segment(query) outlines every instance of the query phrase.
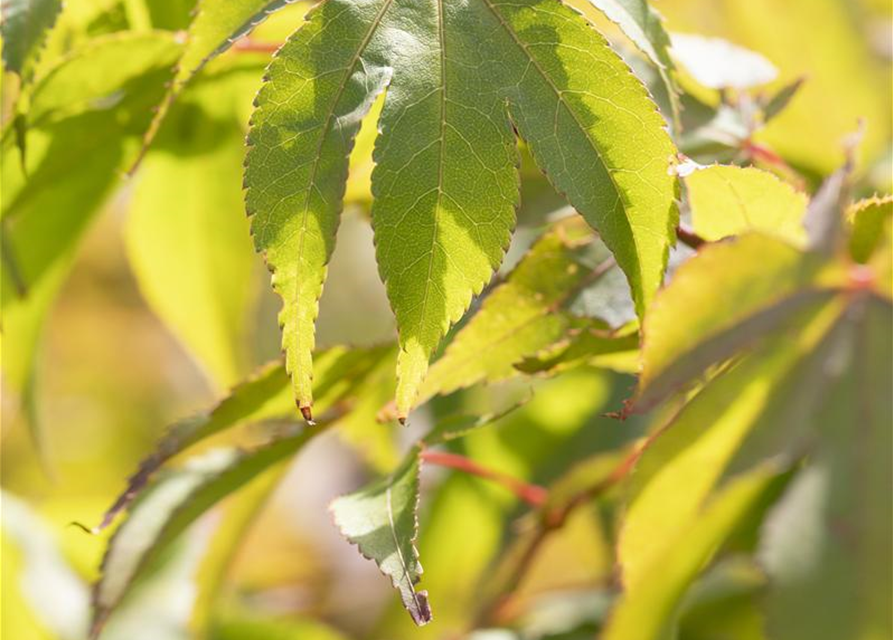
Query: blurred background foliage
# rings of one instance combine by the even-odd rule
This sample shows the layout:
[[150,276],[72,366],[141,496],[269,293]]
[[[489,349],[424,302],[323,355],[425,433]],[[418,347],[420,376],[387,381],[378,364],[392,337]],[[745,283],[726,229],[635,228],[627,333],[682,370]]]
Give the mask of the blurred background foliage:
[[[254,254],[242,203],[241,162],[248,117],[269,53],[233,49],[208,65],[178,99],[135,177],[122,177],[136,157],[152,106],[158,103],[192,10],[191,0],[67,0],[33,73],[38,79],[62,59],[92,47],[110,76],[130,77],[127,91],[107,107],[65,101],[65,86],[49,92],[43,120],[31,122],[22,163],[9,123],[19,78],[4,75],[2,174],[4,235],[13,241],[25,280],[35,282],[25,300],[14,295],[15,279],[3,269],[2,519],[2,636],[16,640],[80,638],[88,624],[88,584],[95,579],[105,541],[68,526],[71,521],[96,523],[137,463],[174,419],[201,411],[259,365],[278,356],[277,301],[270,292],[261,259]],[[524,526],[517,498],[497,485],[460,474],[431,469],[423,479],[421,550],[425,587],[437,605],[435,623],[417,630],[375,568],[345,545],[325,509],[330,500],[394,465],[403,450],[440,417],[492,405],[492,392],[475,388],[433,401],[404,432],[372,422],[352,430],[381,429],[373,438],[322,436],[290,466],[226,572],[225,585],[206,622],[214,639],[450,638],[471,627],[482,599],[481,578],[495,569]],[[743,91],[701,85],[704,70],[681,68],[685,129],[680,148],[700,161],[762,161],[730,143],[737,131],[781,157],[765,167],[813,189],[843,161],[842,139],[866,122],[856,170],[857,191],[868,196],[891,188],[891,4],[885,0],[661,0],[655,3],[671,32],[721,37],[764,56],[777,70],[776,78]],[[452,446],[455,450],[523,480],[548,485],[575,461],[597,454],[613,455],[645,432],[650,416],[619,422],[605,415],[620,409],[635,383],[629,375],[586,366],[536,385],[535,397],[522,408]],[[528,638],[589,638],[600,626],[609,603],[615,563],[614,496],[575,512],[571,521],[542,549],[512,601],[495,619],[514,620]],[[348,200],[318,322],[319,344],[370,346],[394,339],[394,324],[375,265],[368,214],[374,108],[352,155]],[[193,527],[109,625],[108,638],[165,640],[188,636],[194,625],[192,579],[220,512]],[[751,564],[732,554],[707,574],[684,600],[680,639],[763,638],[755,601],[764,583]],[[516,262],[562,202],[525,157],[519,228],[503,272]],[[283,42],[309,6],[301,1],[271,16],[251,37],[255,42]],[[805,81],[782,111],[762,128],[747,121],[748,106],[800,79]],[[581,0],[572,0],[613,39],[637,70],[642,66],[621,34]],[[130,70],[116,61],[115,46],[148,47],[144,67]],[[251,493],[225,504],[227,513],[253,513]],[[684,137],[706,123],[716,124],[706,143]],[[473,635],[478,640],[516,638],[496,629]],[[168,39],[138,39],[157,30],[169,31]],[[41,455],[28,434],[40,431]],[[754,546],[744,535],[732,550]],[[83,82],[75,65],[64,75]]]

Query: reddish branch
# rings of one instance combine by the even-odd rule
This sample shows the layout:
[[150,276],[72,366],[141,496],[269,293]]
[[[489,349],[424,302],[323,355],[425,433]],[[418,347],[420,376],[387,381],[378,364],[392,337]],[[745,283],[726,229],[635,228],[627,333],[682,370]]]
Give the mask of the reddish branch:
[[540,486],[526,483],[514,477],[492,469],[487,468],[464,456],[457,454],[427,450],[423,450],[420,455],[421,459],[428,463],[454,469],[498,483],[510,491],[523,501],[534,507],[543,507],[548,497],[548,491]]
[[704,239],[691,230],[688,229],[681,225],[678,225],[676,229],[676,234],[679,241],[680,242],[696,250],[706,243]]

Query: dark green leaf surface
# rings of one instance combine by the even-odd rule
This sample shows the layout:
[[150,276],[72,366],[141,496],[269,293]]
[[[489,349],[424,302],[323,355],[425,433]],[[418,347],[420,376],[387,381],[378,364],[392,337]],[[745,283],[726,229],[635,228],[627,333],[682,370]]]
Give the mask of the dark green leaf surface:
[[2,35],[2,58],[6,70],[21,75],[36,55],[46,36],[46,32],[52,27],[62,7],[62,0],[4,0],[2,7],[2,27],[0,31]]
[[283,344],[299,404],[310,406],[310,363],[317,306],[339,216],[349,152],[361,118],[379,92],[388,87],[375,154],[372,213],[380,272],[396,315],[399,333],[397,408],[403,418],[416,400],[430,357],[451,324],[458,321],[500,262],[509,240],[517,198],[517,158],[512,123],[529,144],[537,162],[554,184],[600,233],[628,278],[640,315],[660,283],[675,222],[674,179],[666,170],[675,151],[645,90],[603,40],[580,16],[554,0],[525,0],[514,5],[484,0],[461,3],[398,0],[330,1],[317,8],[306,25],[280,51],[271,67],[254,116],[246,174],[247,202],[257,243],[274,272],[273,287],[283,296]]

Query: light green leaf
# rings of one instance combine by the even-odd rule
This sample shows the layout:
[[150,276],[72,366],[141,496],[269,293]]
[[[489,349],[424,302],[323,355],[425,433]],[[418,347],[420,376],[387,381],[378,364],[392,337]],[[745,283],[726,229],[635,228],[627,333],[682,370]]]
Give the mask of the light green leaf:
[[683,388],[704,373],[708,367],[729,357],[742,347],[752,343],[768,330],[790,318],[793,311],[827,294],[825,290],[838,284],[838,273],[819,256],[801,253],[785,242],[765,236],[747,235],[728,242],[707,246],[675,272],[671,286],[660,294],[644,323],[642,352],[643,368],[634,405],[643,411],[668,395]]
[[873,252],[884,238],[883,227],[888,224],[893,214],[893,196],[888,195],[883,197],[877,197],[861,200],[850,206],[847,212],[847,218],[851,223],[850,254],[858,263],[865,263],[869,261]]
[[777,482],[778,470],[767,465],[731,482],[704,507],[696,518],[689,521],[684,529],[672,536],[660,537],[668,543],[669,551],[659,556],[650,564],[647,578],[627,586],[623,596],[611,615],[603,636],[605,640],[658,640],[669,637],[676,611],[689,584],[712,558],[723,543],[750,514],[760,506],[764,498]]
[[806,241],[806,233],[802,222],[807,206],[807,197],[776,177],[774,174],[751,167],[714,165],[694,171],[684,178],[691,208],[694,231],[705,240],[713,241],[751,231],[765,233],[788,241],[796,246],[803,246]]
[[211,60],[228,50],[236,40],[247,35],[270,14],[298,0],[197,0],[195,14],[187,32],[185,46],[176,68],[174,78],[157,110],[143,143],[143,153],[153,140],[175,99],[191,79]]
[[595,243],[592,234],[578,220],[570,220],[559,224],[539,239],[501,285],[497,286],[485,299],[480,309],[450,343],[444,354],[432,367],[420,391],[419,404],[436,395],[448,394],[460,388],[468,387],[481,381],[496,382],[517,374],[514,366],[525,356],[532,355],[564,336],[571,326],[586,323],[559,309],[585,283],[592,280],[593,269],[599,269],[599,264],[589,265],[586,259],[592,257],[614,264],[605,250],[596,256],[587,256]]
[[2,37],[2,59],[6,70],[21,75],[28,70],[29,65],[37,54],[46,36],[46,32],[53,26],[62,7],[62,0],[4,0],[0,33]]
[[608,18],[619,26],[624,33],[651,62],[657,69],[669,97],[674,116],[678,118],[680,90],[673,76],[674,65],[669,52],[670,38],[664,27],[661,15],[653,8],[648,0],[588,0],[591,4],[603,12]]
[[427,591],[416,591],[422,572],[415,543],[418,533],[419,474],[420,466],[417,447],[406,458],[401,466],[391,475],[355,493],[340,497],[332,503],[330,509],[341,532],[351,543],[356,545],[363,556],[375,562],[386,576],[390,577],[393,585],[400,592],[403,603],[417,625],[424,625],[431,621],[431,612],[427,599]]
[[274,286],[283,296],[284,345],[300,405],[309,407],[309,362],[317,304],[341,206],[348,155],[360,119],[380,91],[388,84],[376,148],[372,212],[379,268],[397,318],[401,350],[398,356],[397,409],[403,418],[414,403],[430,357],[450,326],[459,319],[501,261],[510,234],[517,200],[517,156],[511,121],[528,142],[538,164],[568,199],[600,233],[629,279],[640,315],[660,283],[675,222],[675,180],[667,171],[675,151],[643,86],[582,17],[554,0],[529,0],[511,5],[485,0],[457,4],[433,0],[421,4],[407,0],[328,1],[277,55],[257,104],[246,174],[248,210],[253,214],[256,243],[274,270]]
[[97,637],[110,614],[130,591],[134,584],[153,562],[187,527],[221,500],[276,464],[290,457],[320,430],[308,426],[296,435],[289,435],[247,452],[234,449],[216,449],[191,459],[184,468],[159,481],[130,511],[127,518],[111,539],[103,560],[101,577],[94,589],[94,615],[90,637]]
[[225,388],[244,376],[248,357],[247,351],[256,264],[243,207],[240,181],[244,131],[240,122],[225,110],[254,87],[254,65],[244,70],[230,69],[194,84],[170,111],[154,147],[149,151],[138,174],[124,233],[128,258],[140,289],[154,311],[195,356],[218,387]]
[[[3,370],[7,390],[20,395],[27,406],[33,397],[32,378],[44,319],[68,274],[85,230],[118,181],[151,117],[151,106],[159,99],[179,49],[170,34],[152,33],[103,37],[67,57],[33,87],[38,104],[62,106],[67,100],[56,100],[57,91],[67,98],[87,98],[78,114],[60,119],[47,117],[26,132],[28,153],[26,172],[22,168],[12,136],[4,136],[0,162],[0,180],[2,184],[2,286],[0,290],[4,339]],[[119,86],[103,85],[91,79],[93,75],[116,77]],[[85,92],[69,91],[82,80]],[[30,415],[31,427],[37,429],[37,416]],[[128,71],[118,75],[116,66]],[[89,88],[100,88],[99,93],[91,93]],[[47,116],[57,110],[43,110]]]

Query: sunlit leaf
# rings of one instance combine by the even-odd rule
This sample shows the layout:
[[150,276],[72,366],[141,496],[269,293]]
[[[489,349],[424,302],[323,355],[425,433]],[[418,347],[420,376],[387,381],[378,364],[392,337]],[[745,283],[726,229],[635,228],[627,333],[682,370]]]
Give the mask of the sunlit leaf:
[[229,386],[244,376],[247,363],[251,308],[256,264],[244,213],[240,179],[244,136],[243,125],[233,115],[235,102],[253,93],[259,70],[253,64],[245,69],[228,69],[194,84],[171,110],[155,143],[139,168],[124,235],[129,261],[141,290],[148,303],[197,358],[220,388]]
[[[174,456],[195,444],[239,424],[270,419],[300,420],[301,416],[296,410],[289,388],[289,381],[283,365],[277,362],[264,366],[250,378],[232,389],[228,396],[210,411],[176,423],[170,427],[157,444],[154,451],[141,461],[137,470],[128,480],[127,487],[106,512],[98,529],[108,526],[116,516],[132,502],[157,470]],[[316,366],[317,374],[316,384],[319,407],[326,419],[325,409],[343,401],[359,387],[369,373],[374,371],[381,358],[389,351],[389,347],[377,347],[365,349],[351,349],[344,347],[335,347],[317,354]]]
[[448,328],[460,318],[501,261],[513,225],[517,193],[515,141],[509,117],[556,188],[596,227],[628,277],[640,315],[660,283],[675,220],[674,179],[666,170],[674,152],[660,118],[641,85],[586,21],[554,0],[528,0],[516,6],[480,0],[459,5],[432,1],[420,6],[400,0],[348,3],[332,0],[319,7],[274,60],[255,115],[246,180],[256,242],[274,271],[274,286],[283,296],[284,345],[300,405],[309,407],[309,357],[313,344],[313,322],[341,205],[348,151],[362,115],[387,83],[375,158],[372,216],[380,271],[397,317],[401,349],[398,359],[397,409],[403,418],[415,400],[430,358]]
[[807,239],[802,221],[807,205],[807,197],[779,179],[773,174],[751,167],[714,165],[692,172],[684,178],[688,192],[694,231],[704,239],[710,241],[751,231],[756,231],[776,236],[801,247]]
[[[149,33],[99,38],[61,63],[33,87],[38,104],[66,106],[54,98],[58,89],[63,96],[87,98],[77,115],[67,118],[42,118],[45,124],[29,127],[26,136],[28,155],[24,172],[11,137],[4,136],[2,151],[2,271],[3,285],[0,289],[5,339],[3,361],[4,379],[8,390],[22,395],[27,405],[33,396],[32,377],[44,319],[73,263],[79,243],[97,211],[115,187],[151,116],[150,107],[160,96],[179,48],[169,34]],[[107,73],[122,83],[115,88],[90,78]],[[72,90],[79,80],[83,82],[85,91],[78,93]],[[126,75],[117,74],[115,66],[128,70]],[[56,114],[58,110],[46,108],[44,115]],[[36,427],[37,416],[31,416],[32,427]],[[89,89],[100,87],[98,94]]]
[[613,261],[603,247],[599,252],[592,234],[575,220],[560,224],[537,241],[503,283],[495,288],[486,298],[478,311],[449,344],[444,354],[432,367],[420,391],[419,402],[423,402],[435,395],[446,394],[482,381],[495,382],[515,375],[514,365],[559,339],[573,326],[586,324],[582,319],[577,319],[560,309],[585,283],[598,279],[597,270],[613,267]]
[[850,241],[850,253],[856,262],[867,263],[875,249],[883,240],[885,236],[883,231],[884,225],[889,225],[890,218],[893,217],[893,195],[862,200],[852,205],[847,211],[847,216],[852,225]]
[[771,467],[758,469],[732,482],[712,499],[683,530],[665,540],[670,543],[670,551],[660,556],[650,565],[648,579],[628,585],[621,600],[611,615],[604,636],[605,640],[658,640],[669,636],[677,608],[687,587],[741,522],[756,508],[777,479],[778,471]]
[[[670,552],[677,534],[691,523],[732,465],[743,443],[758,429],[792,429],[796,418],[779,406],[779,398],[787,399],[791,393],[809,385],[800,368],[806,363],[814,367],[811,356],[841,312],[840,303],[814,301],[795,316],[796,336],[790,328],[764,344],[750,356],[715,378],[693,397],[661,430],[640,457],[632,480],[627,509],[618,549],[625,584],[632,586],[648,581],[651,569],[659,559]],[[653,535],[657,526],[665,534],[658,538]],[[758,462],[763,458],[755,457],[752,462]]]
[[[665,290],[647,317],[643,332],[643,366],[636,403],[641,409],[652,405],[667,395],[683,388],[713,364],[732,356],[736,351],[753,342],[767,330],[789,319],[793,311],[828,295],[823,291],[820,276],[826,267],[822,257],[802,253],[783,241],[760,235],[747,235],[731,241],[706,247],[674,273],[673,285]],[[832,285],[835,281],[832,274],[826,277]]]
[[673,52],[677,59],[701,85],[714,89],[732,88],[745,89],[771,83],[777,76],[778,72],[769,60],[760,54],[720,38],[710,38],[694,35],[673,34],[672,38]]
[[674,113],[679,110],[678,98],[679,88],[673,77],[674,64],[669,52],[670,38],[664,27],[662,17],[647,0],[588,0],[621,28],[626,35],[636,46],[657,67],[659,74],[668,94]]

